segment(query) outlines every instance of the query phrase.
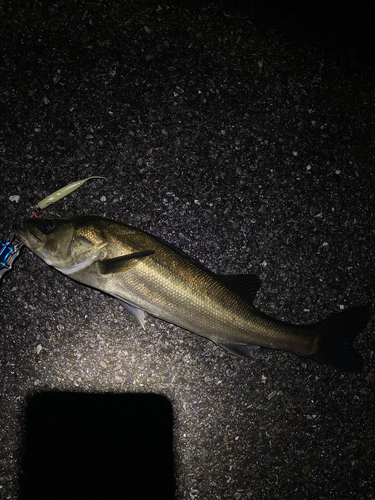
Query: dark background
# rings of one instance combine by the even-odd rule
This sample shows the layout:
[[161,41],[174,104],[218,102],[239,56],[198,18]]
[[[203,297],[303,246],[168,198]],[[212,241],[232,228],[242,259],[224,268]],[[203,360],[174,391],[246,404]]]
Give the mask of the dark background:
[[[95,179],[45,212],[61,215],[96,214],[123,221],[163,238],[197,258],[214,271],[231,274],[255,273],[263,280],[255,306],[273,316],[293,323],[310,323],[357,304],[369,304],[374,315],[374,40],[371,10],[353,2],[341,2],[339,8],[332,2],[157,2],[146,0],[123,2],[0,2],[0,179],[1,238],[10,236],[12,225],[29,216],[40,199],[68,183],[94,174],[106,176],[106,181]],[[102,395],[153,394],[165,396],[172,406],[174,468],[176,499],[372,499],[374,495],[374,341],[372,321],[354,344],[365,360],[362,374],[342,373],[286,353],[259,349],[252,360],[237,359],[208,341],[149,316],[143,331],[116,300],[67,279],[25,249],[3,281],[0,290],[0,499],[19,499],[24,479],[32,477],[26,443],[35,438],[35,428],[30,427],[30,400],[52,394]],[[118,491],[126,495],[125,473],[116,475]],[[118,419],[120,407],[113,404],[110,418]],[[98,444],[104,437],[98,430]]]

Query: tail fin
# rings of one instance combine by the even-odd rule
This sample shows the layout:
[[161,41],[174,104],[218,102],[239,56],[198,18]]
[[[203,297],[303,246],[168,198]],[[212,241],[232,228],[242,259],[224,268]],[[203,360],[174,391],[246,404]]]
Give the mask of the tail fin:
[[360,354],[353,348],[352,344],[356,337],[366,326],[371,316],[366,306],[358,306],[334,315],[314,325],[318,335],[318,347],[317,351],[312,357],[315,361],[331,365],[340,369],[351,372],[362,372],[363,360]]

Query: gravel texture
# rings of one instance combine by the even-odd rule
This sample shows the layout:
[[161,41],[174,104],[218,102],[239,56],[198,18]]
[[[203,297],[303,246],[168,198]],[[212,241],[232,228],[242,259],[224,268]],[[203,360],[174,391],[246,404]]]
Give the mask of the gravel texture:
[[[374,206],[374,148],[375,124],[373,67],[366,39],[358,24],[346,22],[357,45],[350,45],[342,33],[346,25],[336,17],[343,43],[332,44],[330,36],[310,40],[301,23],[273,10],[272,15],[234,5],[143,1],[37,2],[1,3],[0,122],[1,237],[9,236],[13,224],[29,216],[37,202],[58,188],[91,174],[106,176],[106,180],[93,180],[46,211],[61,215],[97,214],[125,222],[168,240],[219,273],[256,273],[263,282],[255,303],[258,308],[288,322],[309,323],[354,305],[369,303],[374,315],[375,243]],[[149,316],[143,331],[115,299],[71,281],[48,266],[25,248],[0,287],[0,499],[17,499],[30,472],[24,455],[35,426],[30,420],[30,404],[47,394],[46,413],[71,393],[80,394],[78,409],[88,394],[110,393],[112,411],[126,411],[116,396],[134,393],[163,395],[173,412],[173,445],[176,500],[302,499],[375,499],[374,426],[374,320],[355,342],[366,363],[362,374],[345,374],[286,353],[259,349],[252,360],[238,359],[206,340]],[[119,421],[99,418],[94,407],[84,418],[97,424],[91,440],[93,454],[111,425],[121,434]],[[107,498],[142,498],[140,484],[122,483],[119,466],[117,492]],[[109,459],[128,467],[117,447],[106,449]],[[71,498],[87,498],[72,482]],[[142,423],[135,429],[147,454],[147,440],[142,439]],[[319,31],[337,25],[327,16]],[[59,426],[50,435],[57,438],[62,420],[55,411]],[[159,411],[150,397],[150,416]],[[103,480],[114,482],[103,468]],[[43,486],[43,471],[35,478]]]

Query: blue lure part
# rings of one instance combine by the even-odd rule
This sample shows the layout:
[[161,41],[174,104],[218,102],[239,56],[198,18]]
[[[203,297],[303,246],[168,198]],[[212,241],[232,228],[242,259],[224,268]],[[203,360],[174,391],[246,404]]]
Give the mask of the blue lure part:
[[1,242],[0,240],[0,269],[4,267],[6,265],[6,261],[11,253],[12,253],[14,248],[12,244],[6,240],[2,240]]
[[9,240],[1,240],[0,243],[0,284],[3,277],[6,272],[12,270],[14,260],[17,258],[23,245],[23,242],[12,243],[14,236],[15,236],[13,232]]

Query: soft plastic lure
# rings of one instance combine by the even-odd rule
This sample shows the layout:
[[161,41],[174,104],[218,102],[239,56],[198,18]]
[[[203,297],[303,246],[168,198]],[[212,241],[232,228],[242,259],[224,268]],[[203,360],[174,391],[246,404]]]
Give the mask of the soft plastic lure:
[[90,176],[90,177],[80,180],[74,182],[69,184],[62,188],[54,192],[42,200],[38,204],[39,209],[45,209],[45,208],[61,199],[77,189],[90,179],[96,178],[100,178],[104,179],[106,177],[98,176]]

